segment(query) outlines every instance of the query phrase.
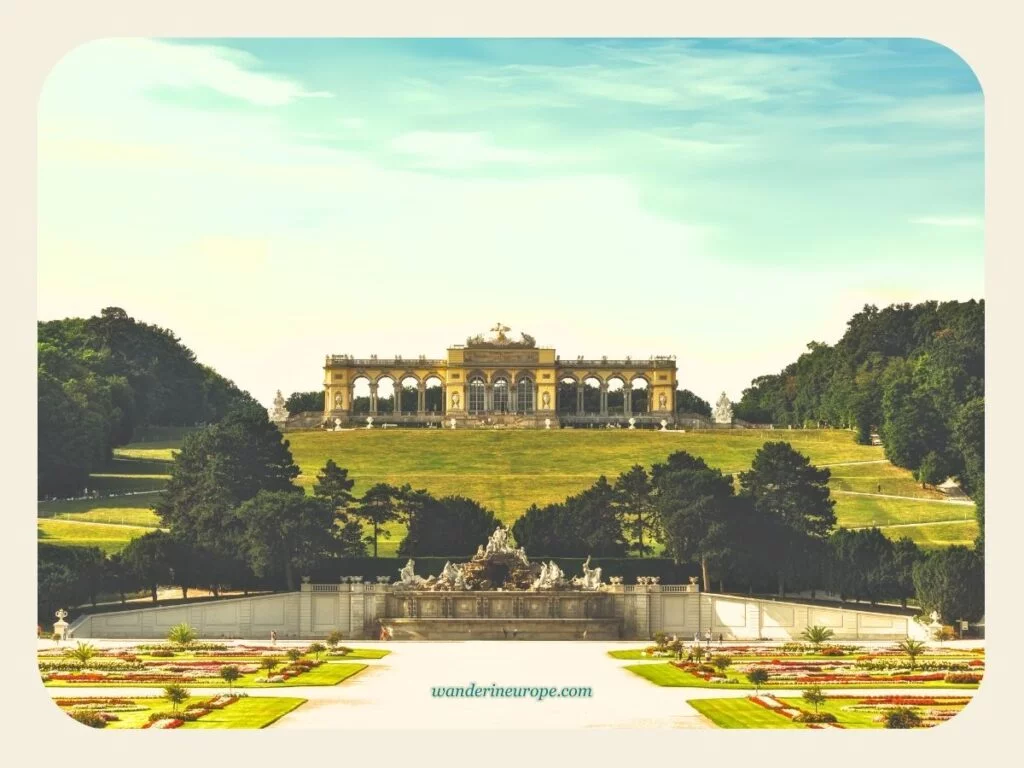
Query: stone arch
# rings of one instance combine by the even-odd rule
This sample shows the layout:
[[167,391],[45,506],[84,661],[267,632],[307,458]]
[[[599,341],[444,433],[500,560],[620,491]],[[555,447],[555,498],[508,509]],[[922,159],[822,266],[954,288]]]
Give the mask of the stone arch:
[[424,394],[424,410],[429,413],[440,413],[444,412],[444,378],[435,372],[431,372],[426,375],[423,380]]
[[629,412],[632,414],[642,414],[650,411],[650,399],[651,383],[648,377],[643,374],[637,373],[629,381],[629,390],[628,394],[629,402]]
[[419,397],[420,379],[415,374],[406,372],[398,380],[398,387],[396,395],[396,403],[398,407],[398,412],[403,413],[415,413],[419,411]]
[[556,409],[559,414],[568,415],[576,415],[582,411],[580,399],[581,395],[581,384],[576,375],[570,372],[564,372],[558,375],[556,390]]
[[530,371],[521,372],[515,377],[514,408],[516,412],[529,414],[534,412],[536,408],[535,397],[535,391],[536,383],[533,375]]
[[607,377],[605,384],[606,393],[605,398],[605,410],[608,415],[617,416],[625,415],[626,411],[626,379],[622,374],[614,373]]
[[583,413],[587,415],[597,415],[601,413],[602,409],[604,382],[600,377],[590,374],[586,374],[580,383],[583,391]]
[[376,407],[375,412],[382,415],[393,415],[396,411],[396,403],[400,385],[397,377],[389,373],[383,373],[378,375],[375,381],[375,388],[373,400]]
[[350,409],[352,414],[365,415],[370,415],[372,404],[373,380],[367,373],[360,371],[355,374],[350,382]]

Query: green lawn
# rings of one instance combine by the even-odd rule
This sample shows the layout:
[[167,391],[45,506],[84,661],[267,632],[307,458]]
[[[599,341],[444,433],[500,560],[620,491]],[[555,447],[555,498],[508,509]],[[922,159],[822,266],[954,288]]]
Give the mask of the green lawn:
[[883,533],[890,538],[895,539],[902,537],[908,537],[923,548],[933,548],[956,545],[972,546],[978,534],[978,526],[976,520],[971,519],[967,521],[941,525],[928,524],[882,528]]
[[[680,432],[588,430],[361,430],[336,432],[314,431],[289,432],[286,436],[301,473],[297,482],[310,490],[318,470],[331,457],[355,479],[357,496],[374,483],[410,484],[438,495],[461,494],[478,500],[510,524],[530,505],[557,502],[588,487],[601,473],[612,479],[636,463],[648,467],[680,449],[703,457],[711,465],[733,474],[748,468],[755,451],[767,440],[787,440],[818,465],[833,465],[833,489],[875,493],[880,483],[884,493],[913,496],[915,500],[887,499],[835,494],[838,523],[850,527],[959,520],[973,508],[927,501],[937,493],[921,488],[909,472],[885,463],[848,463],[885,460],[881,447],[856,445],[851,432],[827,430],[751,430]],[[184,430],[158,430],[147,440],[116,449],[110,469],[96,477],[94,484],[162,483]],[[907,535],[926,546],[973,541],[974,524],[969,520],[965,526],[885,530],[892,537]],[[98,522],[122,522],[116,515],[90,513],[120,506],[109,499],[81,503],[73,512],[91,514],[80,519]],[[400,525],[386,527],[392,537],[379,539],[379,555],[394,556],[405,531]],[[112,552],[128,540],[94,532]],[[141,511],[128,523],[154,526],[155,519]],[[142,511],[150,501],[150,496],[140,496],[125,504]],[[75,537],[55,537],[56,543],[74,543]]]
[[[726,670],[728,682],[709,682],[669,664],[647,663],[627,666],[624,668],[660,686],[667,687],[708,688],[742,690],[746,689],[754,690],[754,686],[733,670]],[[861,688],[877,688],[881,689],[900,688],[941,688],[945,689],[978,688],[978,684],[952,684],[941,681],[930,681],[915,683],[875,683],[855,682],[846,684],[842,683],[823,683],[818,686],[824,689]],[[774,682],[770,679],[768,683],[761,686],[761,690],[794,689],[804,689],[808,684],[792,682],[782,683]]]
[[[720,728],[756,728],[760,729],[805,728],[803,724],[794,722],[783,715],[776,713],[745,698],[701,699],[688,701],[688,703]],[[857,710],[854,705],[871,702],[871,697],[847,698],[830,698],[818,707],[818,712],[827,712],[835,716],[839,725],[845,728],[861,729],[868,728],[879,729],[884,725],[875,719],[888,705],[881,705],[875,710]],[[812,711],[813,707],[799,698],[782,698],[778,700],[785,706],[807,711]],[[926,705],[928,710],[949,710],[962,711],[964,702]]]
[[[198,720],[184,723],[180,728],[193,729],[257,729],[266,727],[306,702],[307,699],[275,697],[244,697],[219,710],[212,710]],[[143,697],[124,700],[145,707],[139,711],[125,712],[115,712],[119,719],[108,724],[107,729],[141,729],[153,711],[170,711],[171,707],[166,699],[159,697]],[[192,697],[182,704],[182,708],[190,703],[211,698],[208,696]]]
[[112,523],[145,527],[157,527],[160,519],[149,506],[156,500],[157,494],[142,495],[80,500],[43,502],[38,504],[37,517],[82,521],[96,523]]
[[830,468],[831,476],[830,485],[832,489],[865,493],[879,493],[900,496],[908,496],[925,499],[946,499],[945,494],[932,488],[922,488],[920,483],[915,480],[909,471],[887,463],[854,464]]
[[[338,684],[366,668],[366,664],[335,662],[330,662],[279,683],[256,682],[256,678],[262,678],[266,676],[265,670],[243,675],[234,683],[234,689],[316,686],[329,686]],[[59,680],[52,680],[44,683],[46,687],[58,688],[69,687],[120,687],[161,688],[165,686],[166,682],[139,682],[125,681],[103,682],[79,682]],[[210,677],[187,683],[187,687],[198,688],[229,688],[228,684],[218,677]],[[282,664],[288,661],[282,657]]]
[[803,724],[797,723],[779,714],[773,712],[744,698],[726,698],[722,699],[703,699],[691,700],[687,702],[702,715],[710,720],[718,727],[732,729],[777,729],[802,729],[807,727]]
[[69,546],[84,546],[97,547],[109,554],[120,550],[132,539],[151,531],[152,527],[77,522],[54,519],[38,519],[38,540],[45,543]]

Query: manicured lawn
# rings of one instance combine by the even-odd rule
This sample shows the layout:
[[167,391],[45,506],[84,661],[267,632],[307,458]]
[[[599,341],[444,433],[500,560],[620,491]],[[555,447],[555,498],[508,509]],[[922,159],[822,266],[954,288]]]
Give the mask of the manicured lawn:
[[150,531],[152,527],[144,527],[86,522],[76,522],[53,519],[38,519],[38,539],[46,543],[69,546],[89,546],[98,547],[108,554],[122,549],[129,541]]
[[975,513],[974,505],[958,504],[940,500],[913,500],[839,494],[833,494],[836,503],[836,514],[842,526],[849,527],[882,527],[899,523],[919,523],[923,524],[941,521],[973,521]]
[[[366,668],[367,664],[336,662],[331,661],[284,681],[275,683],[257,682],[256,678],[266,678],[265,670],[243,675],[234,684],[234,689],[309,686],[326,686],[335,685],[351,677]],[[48,687],[144,687],[163,688],[168,682],[138,682],[123,679],[113,682],[50,680],[43,684]],[[229,688],[228,684],[218,676],[188,681],[181,684],[194,688]]]
[[[648,467],[680,449],[702,457],[710,464],[733,474],[748,468],[755,452],[765,441],[786,440],[818,465],[885,460],[881,447],[856,445],[851,432],[827,430],[754,430],[681,432],[586,430],[362,430],[337,432],[305,431],[286,433],[301,474],[296,482],[309,489],[328,457],[349,470],[358,496],[374,483],[410,484],[438,495],[459,494],[476,499],[495,512],[500,520],[510,524],[532,504],[554,503],[591,485],[601,473],[612,479],[636,463]],[[885,463],[833,466],[832,488],[875,493],[880,483],[884,493],[914,496],[915,500],[885,499],[836,494],[836,512],[840,525],[851,527],[958,520],[968,508],[926,501],[937,492],[922,489],[909,472]],[[117,475],[153,475],[145,481],[159,482],[180,443],[181,430],[155,433],[153,439],[116,449],[108,482],[117,483]],[[886,533],[891,536],[907,535],[931,546],[971,540],[971,522],[963,529],[894,529]],[[393,557],[405,531],[401,525],[386,527],[392,537],[379,539],[379,555]],[[107,543],[108,552],[117,546]]]
[[687,701],[690,705],[720,728],[735,729],[777,729],[805,729],[805,725],[791,720],[754,703],[745,698],[730,698],[726,699],[700,699]]
[[148,494],[68,501],[55,501],[38,503],[38,517],[81,521],[95,523],[108,523],[146,527],[159,527],[160,519],[150,507],[159,494]]
[[[308,700],[301,698],[269,697],[243,697],[221,709],[212,710],[198,720],[184,723],[180,728],[195,729],[257,729],[267,727]],[[114,712],[119,719],[108,724],[107,729],[140,729],[147,723],[151,712],[170,712],[172,707],[164,697],[141,697],[122,701],[142,707],[138,711],[124,712]],[[192,697],[181,705],[180,710],[192,702],[207,700],[210,696]],[[103,711],[102,705],[97,705],[98,710]]]
[[890,538],[897,539],[904,536],[911,539],[922,548],[932,548],[956,545],[972,546],[978,534],[978,526],[976,520],[972,519],[967,521],[940,525],[928,524],[883,528],[882,532]]
[[[689,700],[689,704],[719,727],[726,728],[791,729],[808,727],[803,724],[794,722],[785,716],[744,698],[708,699]],[[818,711],[830,713],[836,717],[837,724],[845,728],[860,729],[869,728],[880,729],[884,724],[877,718],[895,704],[878,704],[867,709],[862,706],[871,703],[879,697],[831,697],[819,706]],[[957,699],[935,704],[928,704],[912,707],[919,711],[960,712],[969,699]],[[783,706],[809,711],[814,709],[800,698],[779,698]]]
[[[649,663],[625,666],[631,672],[647,679],[660,686],[673,687],[734,689],[739,690],[755,688],[742,676],[732,670],[725,671],[729,682],[709,682],[667,663],[660,664]],[[976,689],[978,684],[952,684],[941,681],[929,681],[908,683],[888,682],[860,682],[846,683],[821,683],[817,685],[823,689],[859,688],[871,688],[887,689],[896,688],[911,688]],[[797,682],[773,682],[770,678],[768,683],[761,686],[761,690],[796,689],[801,690],[808,687],[809,683]]]
[[257,729],[266,727],[300,706],[308,700],[300,698],[266,697],[249,697],[243,698],[220,710],[213,710],[198,720],[184,723],[181,728],[196,729]]
[[908,471],[886,462],[884,463],[854,464],[830,468],[831,477],[830,484],[832,489],[866,493],[878,493],[881,485],[880,493],[898,496],[910,496],[915,498],[944,500],[946,496],[941,492],[930,487],[923,489]]

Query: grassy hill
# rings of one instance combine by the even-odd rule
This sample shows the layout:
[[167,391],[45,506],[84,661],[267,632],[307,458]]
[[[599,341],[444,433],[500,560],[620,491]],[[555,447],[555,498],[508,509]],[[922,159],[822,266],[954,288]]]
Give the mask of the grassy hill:
[[[445,430],[364,430],[295,432],[286,434],[300,471],[299,484],[310,489],[318,471],[330,457],[350,471],[358,495],[375,483],[410,484],[438,495],[457,494],[473,497],[493,510],[501,520],[511,523],[531,504],[558,501],[589,486],[600,474],[613,478],[634,464],[649,466],[683,449],[732,474],[748,468],[756,450],[767,440],[786,440],[820,466],[829,466],[839,524],[850,527],[879,526],[891,537],[909,536],[925,547],[972,542],[976,532],[972,506],[947,502],[937,491],[922,489],[909,472],[887,463],[880,447],[856,445],[850,432],[825,430],[769,430],[763,431],[673,432],[606,430],[527,430],[521,431]],[[54,531],[57,520],[40,521],[48,541],[88,544],[86,527],[97,525],[96,537],[109,549],[117,546],[110,530],[123,522],[125,541],[158,523],[148,506],[152,497],[138,495],[119,498],[40,504],[39,516],[78,521],[74,531]],[[118,448],[114,468],[102,476],[110,489],[120,482],[136,491],[144,481],[159,485],[166,481],[166,464],[179,444],[180,434]],[[395,527],[390,540],[382,540],[381,554],[392,554],[403,534]]]

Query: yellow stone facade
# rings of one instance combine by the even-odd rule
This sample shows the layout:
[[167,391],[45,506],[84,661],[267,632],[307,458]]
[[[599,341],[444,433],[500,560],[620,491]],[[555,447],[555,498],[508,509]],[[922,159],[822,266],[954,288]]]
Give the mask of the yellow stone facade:
[[[458,425],[463,426],[511,426],[530,427],[626,424],[631,417],[640,426],[674,420],[677,373],[674,356],[661,356],[649,359],[561,359],[551,347],[537,347],[529,335],[516,342],[504,335],[506,327],[498,324],[494,338],[473,337],[464,345],[450,346],[444,359],[410,358],[356,358],[346,355],[328,355],[324,364],[325,425],[360,423],[371,417],[375,423]],[[396,414],[392,401],[377,401],[378,384],[389,379],[396,388],[407,382]],[[361,379],[369,384],[370,396],[356,410],[355,386]],[[435,388],[430,398],[427,394],[428,387]]]

